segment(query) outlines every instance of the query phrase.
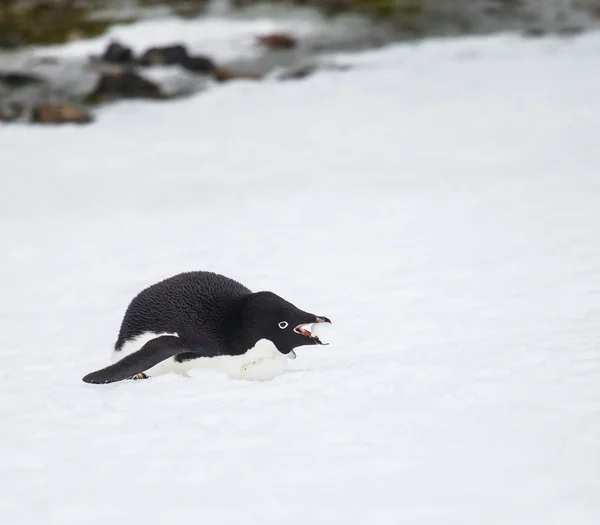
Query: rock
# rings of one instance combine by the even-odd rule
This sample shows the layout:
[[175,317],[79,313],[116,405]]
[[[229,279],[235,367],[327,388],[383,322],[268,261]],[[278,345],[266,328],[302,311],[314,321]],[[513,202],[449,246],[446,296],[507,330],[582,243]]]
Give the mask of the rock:
[[190,57],[188,56],[181,64],[184,68],[192,72],[196,73],[200,73],[207,74],[212,72],[217,67],[213,61],[209,58],[204,56],[196,56]]
[[101,58],[103,61],[116,64],[129,64],[133,62],[134,58],[131,48],[127,47],[118,42],[114,42],[114,41],[109,44]]
[[287,33],[270,33],[272,34],[263,35],[258,37],[258,42],[265,47],[271,50],[278,50],[291,49],[297,47],[297,41],[294,37]]
[[43,79],[34,75],[16,72],[0,72],[0,82],[4,84],[10,88],[18,88],[30,85],[43,83],[45,81]]
[[152,47],[145,52],[138,62],[143,65],[178,65],[192,72],[206,74],[211,73],[216,66],[214,62],[209,58],[205,56],[189,56],[187,49],[182,44],[175,44],[175,45],[159,47]]
[[69,103],[53,104],[41,102],[27,103],[13,101],[0,104],[0,121],[7,122],[13,122],[53,124],[73,123],[82,124],[90,123],[94,121],[92,114],[85,108],[81,106]]
[[158,85],[147,79],[131,71],[113,71],[102,74],[93,92],[87,97],[87,101],[91,103],[95,103],[124,98],[131,99],[131,98],[162,99],[164,97]]
[[93,118],[90,112],[85,108],[81,106],[70,104],[42,104],[33,108],[31,115],[31,122],[35,123],[54,124],[74,123],[81,124],[85,124],[93,122]]
[[142,56],[139,61],[140,64],[149,66],[156,65],[181,65],[185,60],[189,58],[187,50],[184,46],[180,44],[158,47],[153,47],[147,50]]
[[222,67],[215,67],[211,72],[214,79],[220,82],[223,82],[237,79],[254,80],[258,80],[262,78],[262,76],[258,74],[246,73],[236,73]]

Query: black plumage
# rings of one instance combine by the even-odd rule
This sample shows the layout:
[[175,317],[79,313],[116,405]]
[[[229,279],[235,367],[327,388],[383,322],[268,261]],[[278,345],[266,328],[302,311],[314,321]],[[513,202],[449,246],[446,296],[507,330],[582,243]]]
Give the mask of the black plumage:
[[94,383],[107,383],[129,378],[141,373],[167,358],[175,356],[178,361],[223,355],[234,356],[244,354],[261,339],[271,340],[281,353],[288,354],[296,347],[311,344],[321,344],[320,340],[300,328],[304,325],[317,322],[330,322],[327,318],[305,312],[273,293],[267,291],[254,293],[239,282],[219,274],[203,271],[193,271],[179,274],[161,281],[146,288],[133,298],[126,310],[115,345],[115,351],[120,351],[125,343],[145,333],[152,333],[158,335],[137,351],[114,364],[85,376],[83,381]]
[[176,334],[194,350],[207,352],[211,350],[215,356],[220,352],[231,355],[242,354],[245,350],[242,346],[243,333],[239,330],[245,299],[252,294],[251,290],[231,278],[211,272],[196,271],[179,274],[161,281],[148,287],[135,296],[126,310],[115,346],[115,350],[120,350],[126,341],[146,332]]

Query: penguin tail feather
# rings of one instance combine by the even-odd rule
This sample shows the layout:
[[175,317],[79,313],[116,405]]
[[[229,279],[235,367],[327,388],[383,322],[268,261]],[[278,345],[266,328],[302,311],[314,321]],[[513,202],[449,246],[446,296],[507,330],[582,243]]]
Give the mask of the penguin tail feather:
[[143,378],[143,372],[163,361],[178,354],[189,351],[185,346],[179,337],[165,335],[153,339],[147,342],[141,349],[126,356],[122,359],[106,367],[88,374],[82,378],[83,382],[94,384],[107,384],[128,379]]

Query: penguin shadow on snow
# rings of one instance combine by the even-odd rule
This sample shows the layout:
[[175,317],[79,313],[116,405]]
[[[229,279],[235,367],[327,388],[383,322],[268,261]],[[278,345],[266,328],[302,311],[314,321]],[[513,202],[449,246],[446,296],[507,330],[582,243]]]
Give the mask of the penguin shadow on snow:
[[127,307],[114,348],[112,364],[83,377],[84,383],[105,384],[126,380],[140,380],[173,372],[184,375],[192,369],[208,369],[222,372],[232,379],[263,381],[276,377],[286,371],[288,359],[296,359],[295,348],[308,345],[324,345],[317,333],[321,325],[332,323],[327,317],[306,312],[272,292],[267,291],[253,292],[235,280],[213,272],[193,271],[178,274],[147,287],[134,297]]

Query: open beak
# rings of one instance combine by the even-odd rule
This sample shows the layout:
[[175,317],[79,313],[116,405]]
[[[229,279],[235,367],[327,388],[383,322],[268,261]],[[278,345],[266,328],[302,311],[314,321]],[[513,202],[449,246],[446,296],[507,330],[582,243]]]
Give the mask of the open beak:
[[327,317],[321,316],[315,316],[315,321],[311,323],[306,323],[298,325],[294,328],[294,332],[305,337],[309,338],[313,344],[322,345],[326,345],[329,343],[323,343],[315,333],[314,335],[315,329],[316,324],[326,323],[331,324],[331,321]]

